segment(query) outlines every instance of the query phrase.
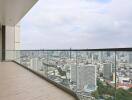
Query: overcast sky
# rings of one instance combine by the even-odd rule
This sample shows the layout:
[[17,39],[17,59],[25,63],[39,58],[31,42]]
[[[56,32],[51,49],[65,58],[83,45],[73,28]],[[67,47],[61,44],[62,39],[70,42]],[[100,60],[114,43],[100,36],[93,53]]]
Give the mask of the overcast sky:
[[132,47],[132,0],[39,0],[39,1],[29,12],[22,20],[21,23],[21,43],[22,49],[52,49],[83,48],[83,49],[88,48],[101,48],[122,47]]

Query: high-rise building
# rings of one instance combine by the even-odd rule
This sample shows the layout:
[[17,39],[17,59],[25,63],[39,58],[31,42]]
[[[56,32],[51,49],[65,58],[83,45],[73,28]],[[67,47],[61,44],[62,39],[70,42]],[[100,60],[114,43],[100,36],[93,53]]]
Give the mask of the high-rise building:
[[112,79],[112,63],[104,63],[103,66],[103,75],[105,79],[110,80]]
[[130,52],[128,56],[128,63],[131,64],[132,64],[132,52]]
[[76,84],[77,80],[77,68],[76,64],[71,64],[70,71],[71,69],[71,82],[75,82]]
[[103,51],[98,52],[99,54],[98,53],[99,57],[99,61],[102,63],[104,61],[103,56]]
[[30,66],[32,69],[37,70],[38,70],[37,66],[38,68],[38,58],[32,58],[30,62],[31,65]]
[[96,67],[97,66],[93,65],[89,64],[91,65],[81,65],[77,67],[77,89],[83,91],[88,92],[95,91],[97,86],[96,85]]

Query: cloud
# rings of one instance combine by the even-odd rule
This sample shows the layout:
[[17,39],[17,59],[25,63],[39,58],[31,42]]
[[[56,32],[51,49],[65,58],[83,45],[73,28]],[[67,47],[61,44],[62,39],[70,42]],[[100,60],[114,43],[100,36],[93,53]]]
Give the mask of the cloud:
[[132,10],[131,12],[132,6],[132,1],[128,0],[39,0],[39,1],[33,8],[23,19],[21,22],[22,32],[21,36],[22,38],[21,43],[22,41],[22,49],[28,49],[57,48],[102,48],[131,46],[132,44],[131,40],[132,34]]

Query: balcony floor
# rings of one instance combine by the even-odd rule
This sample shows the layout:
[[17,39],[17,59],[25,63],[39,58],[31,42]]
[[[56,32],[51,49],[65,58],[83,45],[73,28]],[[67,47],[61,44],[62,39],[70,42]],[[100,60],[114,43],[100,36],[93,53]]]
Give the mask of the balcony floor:
[[27,70],[16,64],[12,62],[0,62],[0,100],[75,100],[75,98],[58,88],[44,80],[40,78],[36,75]]

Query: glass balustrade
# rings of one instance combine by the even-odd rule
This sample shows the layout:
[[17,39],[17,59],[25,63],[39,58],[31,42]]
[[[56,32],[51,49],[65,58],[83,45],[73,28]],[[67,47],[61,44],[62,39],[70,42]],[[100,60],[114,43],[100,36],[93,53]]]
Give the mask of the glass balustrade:
[[92,51],[88,50],[19,50],[15,51],[6,51],[6,59],[9,60],[13,60],[40,74],[49,79],[75,92],[79,98],[81,100],[132,100],[132,52],[130,51],[117,51],[111,50],[112,51],[103,50],[99,51],[93,50]]

